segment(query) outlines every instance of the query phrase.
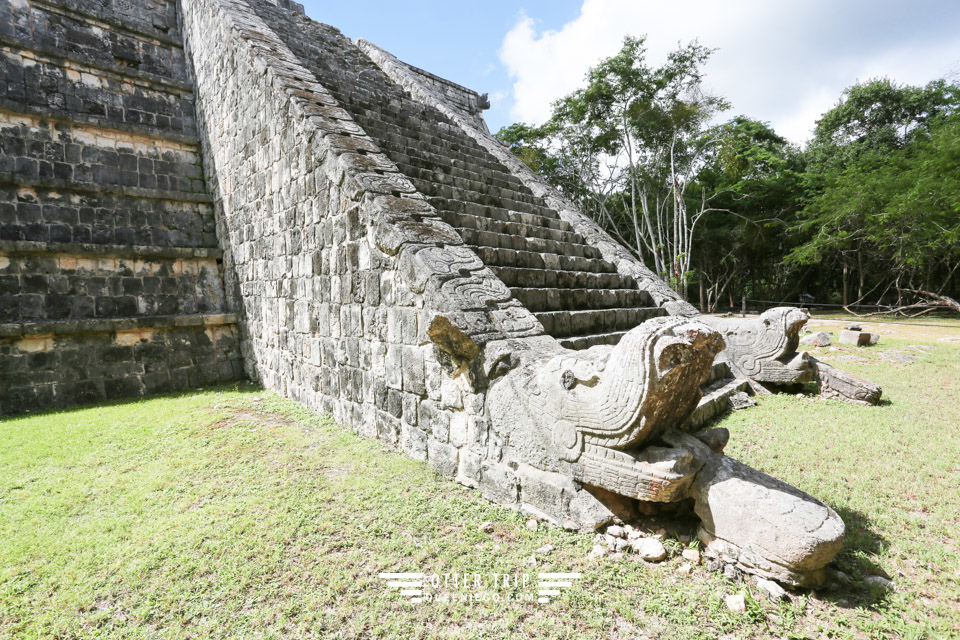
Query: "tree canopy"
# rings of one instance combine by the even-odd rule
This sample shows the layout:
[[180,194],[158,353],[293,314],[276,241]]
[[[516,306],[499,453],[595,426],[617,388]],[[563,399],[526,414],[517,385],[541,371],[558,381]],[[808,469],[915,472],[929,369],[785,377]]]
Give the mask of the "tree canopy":
[[676,48],[661,67],[648,64],[644,38],[627,38],[618,54],[599,63],[587,73],[583,87],[554,103],[552,118],[541,126],[516,123],[496,134],[525,163],[556,186],[685,296],[698,299],[703,310],[713,310],[742,296],[759,299],[794,301],[800,293],[815,293],[819,301],[897,303],[918,290],[955,295],[960,287],[956,274],[960,260],[960,85],[941,78],[921,87],[902,85],[883,77],[847,87],[835,106],[818,119],[812,140],[802,149],[782,138],[769,124],[741,115],[717,123],[729,106],[724,98],[703,90],[703,68],[713,51],[696,42]]

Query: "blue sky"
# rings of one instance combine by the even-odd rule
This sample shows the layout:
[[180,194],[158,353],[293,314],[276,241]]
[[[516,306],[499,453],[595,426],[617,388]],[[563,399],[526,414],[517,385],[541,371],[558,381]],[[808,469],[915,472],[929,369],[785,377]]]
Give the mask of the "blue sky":
[[496,98],[484,116],[492,132],[511,122],[509,97],[512,84],[505,65],[499,59],[498,52],[506,35],[518,22],[523,14],[536,16],[540,25],[546,29],[558,29],[578,15],[582,0],[531,0],[520,3],[497,0],[473,2],[423,0],[388,2],[307,0],[303,3],[308,17],[333,26],[352,39],[364,38],[387,50],[402,60],[482,93],[487,93]]
[[648,35],[649,62],[658,65],[677,44],[696,40],[717,50],[706,69],[708,89],[734,103],[728,117],[740,113],[772,123],[777,131],[799,144],[807,138],[817,118],[837,102],[843,89],[857,81],[884,75],[902,83],[922,84],[941,76],[960,73],[960,2],[950,0],[798,0],[687,0],[669,3],[644,0],[523,0],[516,2],[493,0],[479,3],[427,1],[401,2],[336,2],[309,0],[303,3],[310,18],[333,25],[352,38],[367,38],[405,61],[491,96],[492,108],[484,114],[492,132],[514,121],[539,122],[548,116],[550,103],[579,86],[588,67],[617,51],[624,35]]

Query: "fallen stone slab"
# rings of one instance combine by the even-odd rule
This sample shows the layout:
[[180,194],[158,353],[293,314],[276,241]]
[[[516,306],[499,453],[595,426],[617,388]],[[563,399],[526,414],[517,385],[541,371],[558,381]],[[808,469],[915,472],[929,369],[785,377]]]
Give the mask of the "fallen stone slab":
[[861,331],[845,330],[840,333],[839,340],[840,344],[846,344],[854,346],[866,346],[870,344],[870,338],[871,334]]
[[866,405],[877,405],[882,395],[882,388],[872,382],[856,377],[819,360],[813,359],[816,370],[816,381],[819,393],[824,397],[840,399],[850,402]]
[[822,332],[813,333],[804,337],[800,340],[800,344],[803,345],[818,347],[825,347],[830,346],[832,341],[829,334],[821,331]]

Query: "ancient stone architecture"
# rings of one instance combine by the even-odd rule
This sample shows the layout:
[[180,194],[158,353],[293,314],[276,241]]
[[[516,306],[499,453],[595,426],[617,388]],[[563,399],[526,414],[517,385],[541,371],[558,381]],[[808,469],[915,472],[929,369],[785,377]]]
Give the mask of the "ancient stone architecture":
[[242,375],[236,319],[225,296],[211,198],[204,180],[192,87],[175,5],[167,2],[113,3],[91,0],[44,1],[0,0],[0,339],[0,413],[12,413],[239,379]]
[[842,543],[844,527],[836,512],[811,497],[725,457],[726,430],[701,428],[746,390],[765,393],[781,384],[818,383],[824,394],[870,403],[879,399],[879,389],[796,352],[806,313],[780,308],[753,320],[705,318],[491,137],[481,117],[486,97],[401,62],[369,42],[353,42],[285,0],[1,0],[6,94],[0,108],[3,139],[0,250],[0,412],[7,413],[234,379],[246,376],[414,457],[496,501],[564,527],[593,530],[645,502],[694,501],[708,556],[790,585],[816,585]]

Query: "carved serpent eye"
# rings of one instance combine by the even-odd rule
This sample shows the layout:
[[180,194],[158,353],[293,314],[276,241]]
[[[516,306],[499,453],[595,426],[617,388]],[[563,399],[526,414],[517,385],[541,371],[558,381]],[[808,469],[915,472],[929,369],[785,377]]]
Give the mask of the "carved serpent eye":
[[566,369],[561,376],[561,384],[565,390],[569,390],[573,389],[577,385],[577,381],[576,377],[572,371]]

